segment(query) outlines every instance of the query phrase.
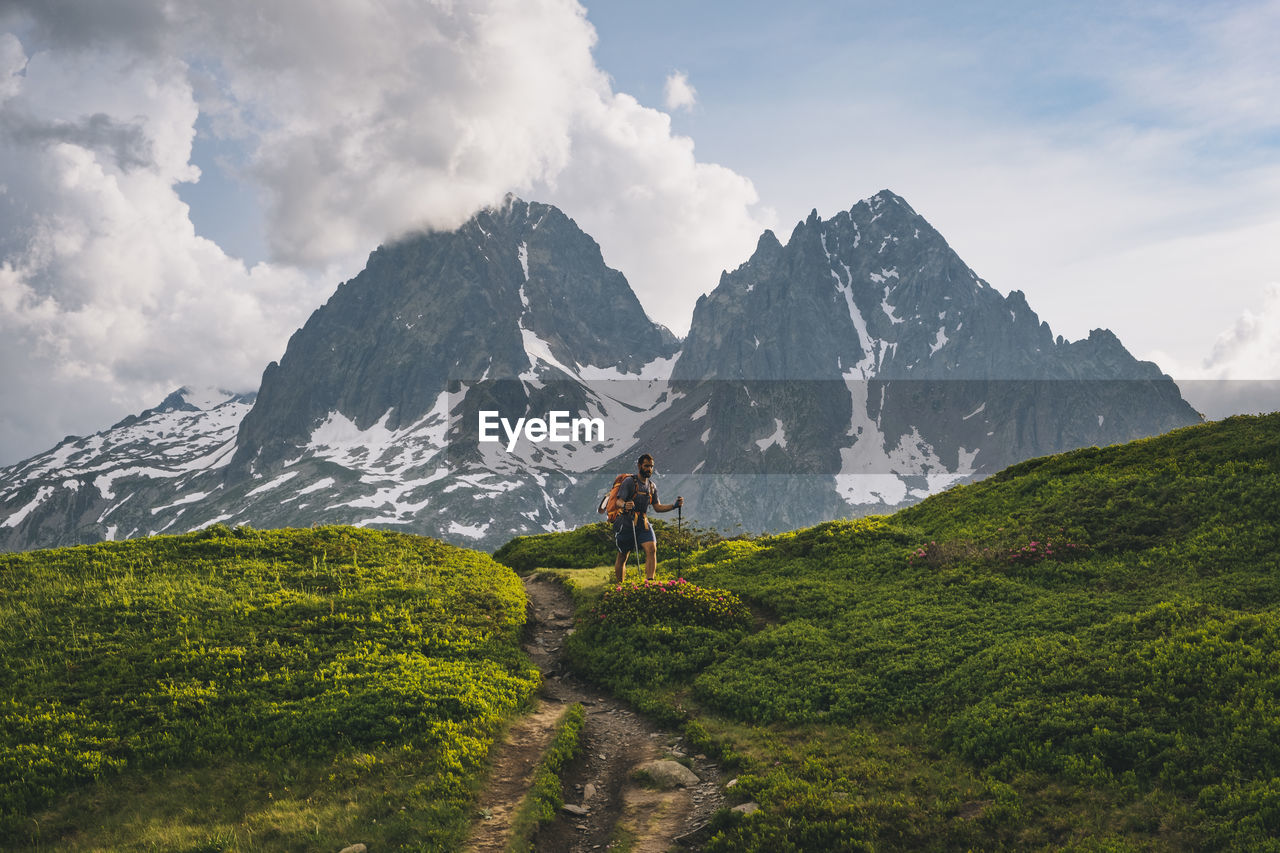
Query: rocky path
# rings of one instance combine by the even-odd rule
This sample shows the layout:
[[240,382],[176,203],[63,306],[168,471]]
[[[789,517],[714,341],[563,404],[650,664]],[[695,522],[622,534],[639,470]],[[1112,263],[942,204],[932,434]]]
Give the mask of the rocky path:
[[[538,851],[583,853],[623,846],[636,853],[692,849],[701,828],[722,802],[719,768],[701,755],[687,756],[679,734],[662,730],[621,703],[566,673],[560,650],[572,627],[572,604],[568,593],[556,579],[536,574],[524,581],[532,608],[532,631],[525,650],[544,674],[540,709],[517,723],[504,743],[499,745],[490,784],[480,801],[481,814],[467,851],[502,851],[509,840],[511,818],[529,784],[531,773],[549,743],[562,710],[574,701],[582,703],[586,712],[581,755],[567,767],[564,776],[566,806],[554,823],[541,829],[535,842]],[[646,762],[686,758],[698,779],[686,778],[686,786],[662,790],[633,780],[634,771]],[[677,768],[664,763],[654,768],[656,774]]]

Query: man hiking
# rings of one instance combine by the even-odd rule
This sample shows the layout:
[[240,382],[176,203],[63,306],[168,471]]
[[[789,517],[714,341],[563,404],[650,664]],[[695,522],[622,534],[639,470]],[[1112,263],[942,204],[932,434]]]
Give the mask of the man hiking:
[[656,535],[646,516],[648,509],[665,513],[683,505],[683,498],[678,496],[675,503],[666,505],[659,504],[656,484],[651,479],[654,469],[653,457],[646,453],[638,459],[638,473],[627,477],[618,487],[617,498],[623,512],[615,522],[615,542],[618,552],[615,562],[615,581],[621,583],[625,576],[626,560],[632,551],[643,550],[645,557],[645,580],[654,580],[656,568]]

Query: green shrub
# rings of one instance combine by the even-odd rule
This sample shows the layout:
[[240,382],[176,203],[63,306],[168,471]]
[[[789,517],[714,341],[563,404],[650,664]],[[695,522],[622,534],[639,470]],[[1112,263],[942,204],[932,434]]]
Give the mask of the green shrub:
[[522,574],[545,568],[588,568],[612,563],[616,551],[607,522],[600,522],[568,531],[516,537],[493,552],[494,559]]
[[703,588],[681,579],[620,584],[606,590],[591,613],[592,620],[628,624],[678,623],[720,629],[746,628],[750,623],[751,613],[738,596],[726,590]]
[[685,712],[669,703],[666,689],[692,679],[727,654],[745,633],[752,616],[736,595],[720,590],[704,589],[679,579],[675,581],[617,585],[606,590],[596,607],[588,611],[580,628],[571,635],[565,645],[566,656],[577,671],[669,725],[681,722]]

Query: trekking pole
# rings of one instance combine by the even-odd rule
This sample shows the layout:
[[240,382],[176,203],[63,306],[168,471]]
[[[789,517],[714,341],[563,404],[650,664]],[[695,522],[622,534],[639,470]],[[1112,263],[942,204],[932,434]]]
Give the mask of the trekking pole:
[[633,551],[636,555],[637,572],[643,579],[644,573],[640,565],[638,553],[640,549],[640,544],[638,543],[635,522],[635,513],[632,509],[631,516],[631,523],[633,534],[632,543]]
[[677,541],[678,547],[678,572],[682,577],[682,504],[677,503],[678,521],[678,537]]

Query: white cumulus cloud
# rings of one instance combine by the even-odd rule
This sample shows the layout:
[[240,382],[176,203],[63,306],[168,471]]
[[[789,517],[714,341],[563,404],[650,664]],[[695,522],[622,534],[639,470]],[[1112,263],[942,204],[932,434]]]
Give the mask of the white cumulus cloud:
[[690,84],[686,73],[677,71],[670,74],[667,78],[664,85],[664,100],[667,110],[691,110],[697,104],[697,93],[695,88]]
[[696,161],[692,139],[672,135],[669,115],[641,105],[629,95],[617,94],[595,100],[581,114],[575,138],[575,161],[547,189],[548,198],[571,214],[577,223],[600,243],[606,263],[623,271],[650,315],[681,335],[686,334],[697,297],[717,285],[721,271],[747,260],[762,230],[772,224],[772,211],[756,209],[757,195],[751,182],[727,168]]
[[[616,91],[592,58],[596,34],[576,0],[393,0],[375,5],[295,0],[178,5],[159,0],[111,0],[88,4],[29,1],[0,6],[0,348],[6,368],[0,381],[0,464],[46,449],[65,433],[93,431],[157,401],[180,384],[254,389],[266,363],[281,356],[288,336],[378,244],[420,228],[454,228],[482,205],[498,203],[507,192],[559,204],[602,244],[607,262],[625,272],[651,315],[682,333],[696,295],[715,286],[720,268],[740,263],[769,219],[749,181],[725,168],[696,161],[691,140],[673,134],[668,116]],[[202,177],[192,158],[196,130],[239,152],[240,173],[262,200],[269,260],[251,266],[198,233],[178,189]]]
[[250,390],[289,329],[306,318],[305,306],[319,296],[299,271],[264,265],[251,269],[196,234],[174,187],[199,175],[188,161],[197,109],[180,66],[163,59],[142,60],[112,48],[85,53],[48,50],[29,57],[17,55],[7,39],[5,100],[0,105],[0,249],[0,347],[6,368],[0,375],[0,396],[5,400],[1,451],[10,459],[46,448],[65,433],[103,429],[113,418],[157,402],[180,384],[224,384]]

